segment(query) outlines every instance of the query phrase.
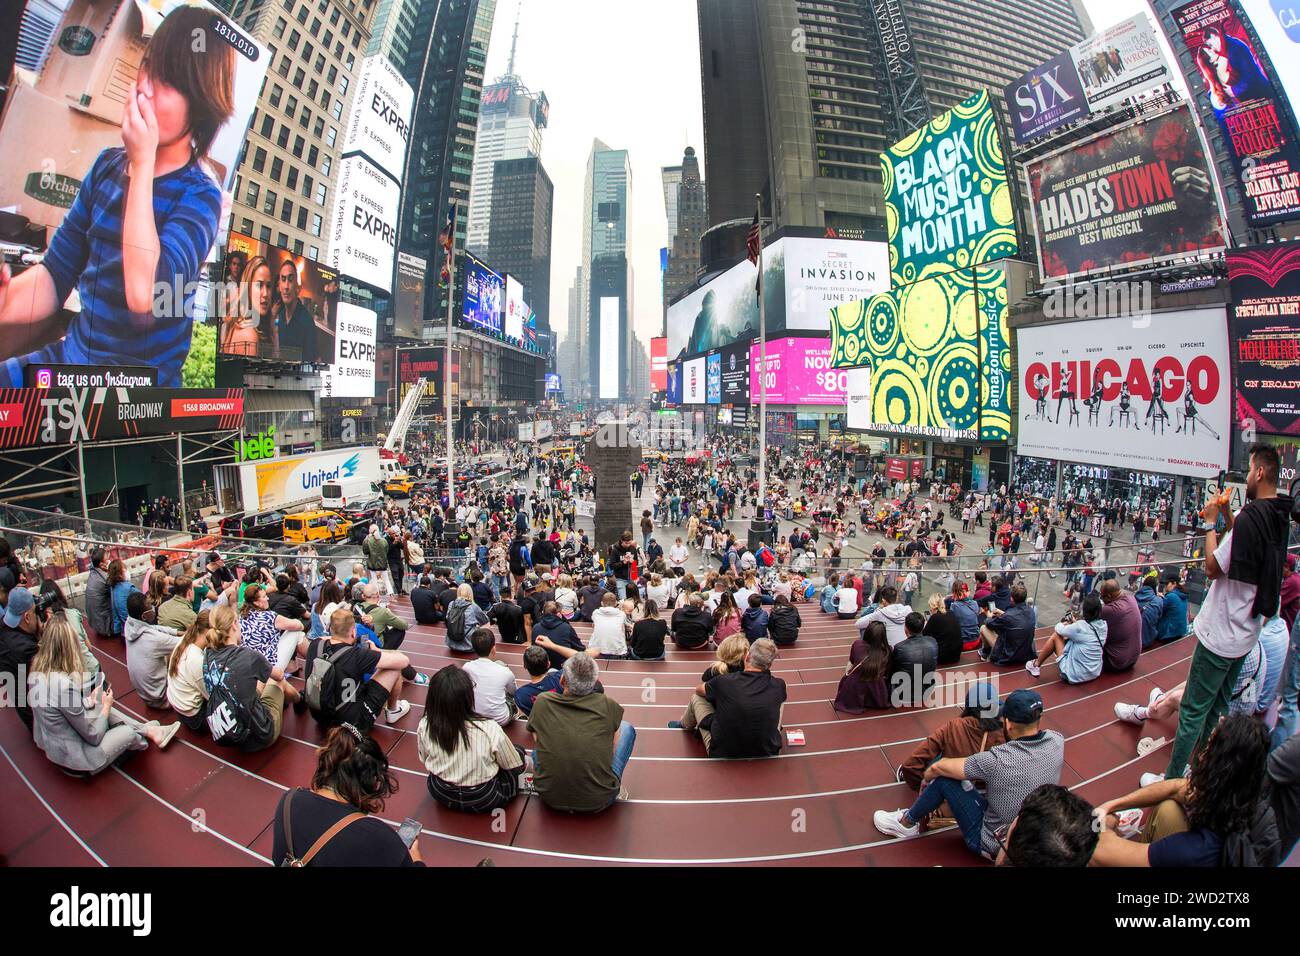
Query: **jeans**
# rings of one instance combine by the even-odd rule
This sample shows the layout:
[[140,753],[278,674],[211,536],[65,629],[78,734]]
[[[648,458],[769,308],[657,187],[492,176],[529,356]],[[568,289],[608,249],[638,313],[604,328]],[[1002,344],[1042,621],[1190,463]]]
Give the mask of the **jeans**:
[[908,813],[913,822],[918,822],[936,810],[946,801],[956,820],[968,848],[977,854],[982,853],[982,839],[983,820],[988,804],[986,797],[974,789],[967,790],[963,786],[963,782],[944,777],[937,777],[922,789]]
[[495,575],[495,574],[491,576],[492,585],[495,596],[499,599],[501,595],[510,593],[510,578],[508,574]]
[[631,582],[620,578],[616,578],[615,581],[619,600],[621,601],[627,597],[627,592]]
[[1270,750],[1275,749],[1285,742],[1300,729],[1300,717],[1297,712],[1298,700],[1300,693],[1300,617],[1291,632],[1291,641],[1278,690],[1280,701],[1276,723],[1270,739]]
[[1228,711],[1232,691],[1245,657],[1233,659],[1222,657],[1198,643],[1194,651],[1179,712],[1178,726],[1166,775],[1168,779],[1182,778],[1194,751],[1203,747],[1222,716]]

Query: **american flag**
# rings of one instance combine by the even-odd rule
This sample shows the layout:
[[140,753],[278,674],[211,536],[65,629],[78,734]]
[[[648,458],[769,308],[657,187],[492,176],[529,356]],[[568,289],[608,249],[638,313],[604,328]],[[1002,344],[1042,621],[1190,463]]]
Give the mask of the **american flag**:
[[762,246],[760,221],[757,212],[756,213],[747,238],[747,248],[748,258],[751,263],[757,265],[760,257]]
[[451,267],[455,236],[456,210],[456,204],[453,200],[449,205],[443,229],[439,237],[439,243],[445,250],[444,262],[441,268],[441,279],[444,284],[450,280]]

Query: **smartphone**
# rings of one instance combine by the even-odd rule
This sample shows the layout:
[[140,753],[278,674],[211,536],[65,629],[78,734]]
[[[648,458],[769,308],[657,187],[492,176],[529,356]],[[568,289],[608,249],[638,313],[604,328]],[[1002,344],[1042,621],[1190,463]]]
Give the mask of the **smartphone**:
[[422,830],[422,825],[420,821],[414,818],[407,817],[398,829],[398,836],[407,848],[411,847]]

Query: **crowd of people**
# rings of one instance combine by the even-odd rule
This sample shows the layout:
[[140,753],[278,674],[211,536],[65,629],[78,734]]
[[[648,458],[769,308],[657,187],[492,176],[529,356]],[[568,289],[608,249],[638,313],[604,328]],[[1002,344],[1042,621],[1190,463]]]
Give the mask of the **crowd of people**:
[[[195,562],[157,559],[138,584],[100,547],[89,552],[84,614],[71,607],[53,580],[36,581],[0,540],[0,670],[27,680],[30,706],[19,709],[38,747],[67,774],[93,777],[134,750],[166,748],[181,726],[246,752],[269,748],[279,737],[286,707],[311,715],[325,734],[312,787],[287,794],[275,819],[276,858],[291,860],[346,817],[358,822],[379,811],[395,785],[385,757],[369,736],[376,722],[397,723],[411,710],[403,688],[428,685],[416,734],[430,797],[451,810],[486,814],[529,792],[557,811],[597,812],[629,797],[623,780],[637,732],[599,681],[608,660],[664,661],[670,648],[714,652],[682,714],[668,725],[694,737],[710,758],[763,758],[782,752],[787,685],[772,671],[782,648],[796,646],[807,615],[852,621],[856,632],[832,705],[846,715],[936,705],[942,671],[973,651],[981,667],[1025,669],[1035,683],[999,699],[988,684],[972,686],[964,709],[914,748],[897,773],[918,794],[908,808],[874,814],[882,834],[904,837],[954,823],[973,853],[1012,864],[1199,865],[1275,863],[1290,852],[1300,828],[1300,745],[1296,744],[1300,576],[1286,547],[1292,503],[1277,493],[1277,455],[1263,446],[1252,453],[1247,506],[1235,515],[1210,504],[1202,567],[1212,586],[1192,615],[1182,559],[1122,575],[1100,563],[1066,579],[1067,612],[1038,645],[1039,614],[1017,569],[991,564],[947,575],[942,592],[927,593],[943,523],[943,506],[917,488],[849,477],[842,460],[820,473],[795,459],[775,455],[767,542],[751,550],[727,525],[756,504],[757,474],[725,444],[706,457],[648,461],[639,474],[651,497],[642,522],[600,553],[565,510],[592,479],[576,457],[528,458],[535,481],[468,487],[453,503],[421,492],[378,513],[355,562],[322,563],[307,548],[275,569],[256,562],[231,567],[217,551]],[[1144,775],[1138,790],[1094,807],[1060,786],[1065,740],[1043,724],[1045,671],[1071,685],[1134,669],[1141,652],[1195,636],[1187,681],[1114,709],[1121,723],[1168,722],[1175,732],[1165,773]],[[988,523],[993,548],[1032,539],[1035,563],[1091,548],[1073,532],[1074,507],[999,494],[952,499],[967,529]],[[885,495],[909,527],[890,552],[883,539],[857,559],[800,568],[797,555],[824,534],[831,558]],[[419,863],[418,845],[385,828],[349,825],[319,853],[319,861]],[[122,711],[88,635],[121,641],[130,684],[145,707],[175,716],[166,724]],[[400,648],[411,625],[436,625],[462,661],[424,674]],[[499,658],[499,644],[523,645],[521,678]],[[450,513],[462,531],[464,551],[438,544]],[[519,746],[506,731],[522,720],[533,746]],[[386,599],[406,594],[412,621]],[[780,536],[787,513],[803,519]]]

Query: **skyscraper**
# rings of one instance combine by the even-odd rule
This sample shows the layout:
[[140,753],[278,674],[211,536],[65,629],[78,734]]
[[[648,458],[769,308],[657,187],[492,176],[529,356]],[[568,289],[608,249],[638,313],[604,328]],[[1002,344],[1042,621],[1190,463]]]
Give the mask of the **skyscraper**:
[[629,222],[631,186],[631,167],[627,151],[612,149],[595,139],[589,156],[584,184],[584,204],[582,266],[585,285],[583,314],[586,324],[586,335],[583,349],[587,360],[588,386],[594,399],[626,400],[628,393],[632,274],[628,253]]
[[682,180],[683,169],[681,165],[661,167],[661,174],[667,223],[667,242],[670,247],[677,230],[677,197],[678,187]]
[[688,146],[685,150],[675,191],[674,202],[676,228],[670,236],[670,245],[663,292],[665,305],[681,293],[693,286],[700,263],[700,238],[708,226],[705,185],[699,174],[699,163],[694,148]]
[[492,178],[492,207],[496,210],[491,218],[485,259],[499,272],[510,274],[523,284],[526,298],[536,315],[538,331],[551,331],[549,307],[553,204],[554,186],[537,156],[497,160]]
[[983,86],[996,91],[1032,67],[1047,60],[1092,30],[1080,0],[845,0],[698,0],[709,216],[711,226],[735,220],[742,235],[754,214],[754,193],[762,193],[775,226],[829,228],[846,237],[880,233],[884,212],[878,156],[889,145]]
[[562,379],[565,397],[571,399],[582,397],[583,391],[580,386],[580,380],[585,378],[587,365],[584,360],[585,326],[583,319],[584,284],[582,267],[578,266],[568,292],[568,320],[565,337],[557,350],[557,367]]
[[383,54],[399,72],[403,70],[409,54],[420,0],[379,0],[371,35],[366,52],[367,56]]

